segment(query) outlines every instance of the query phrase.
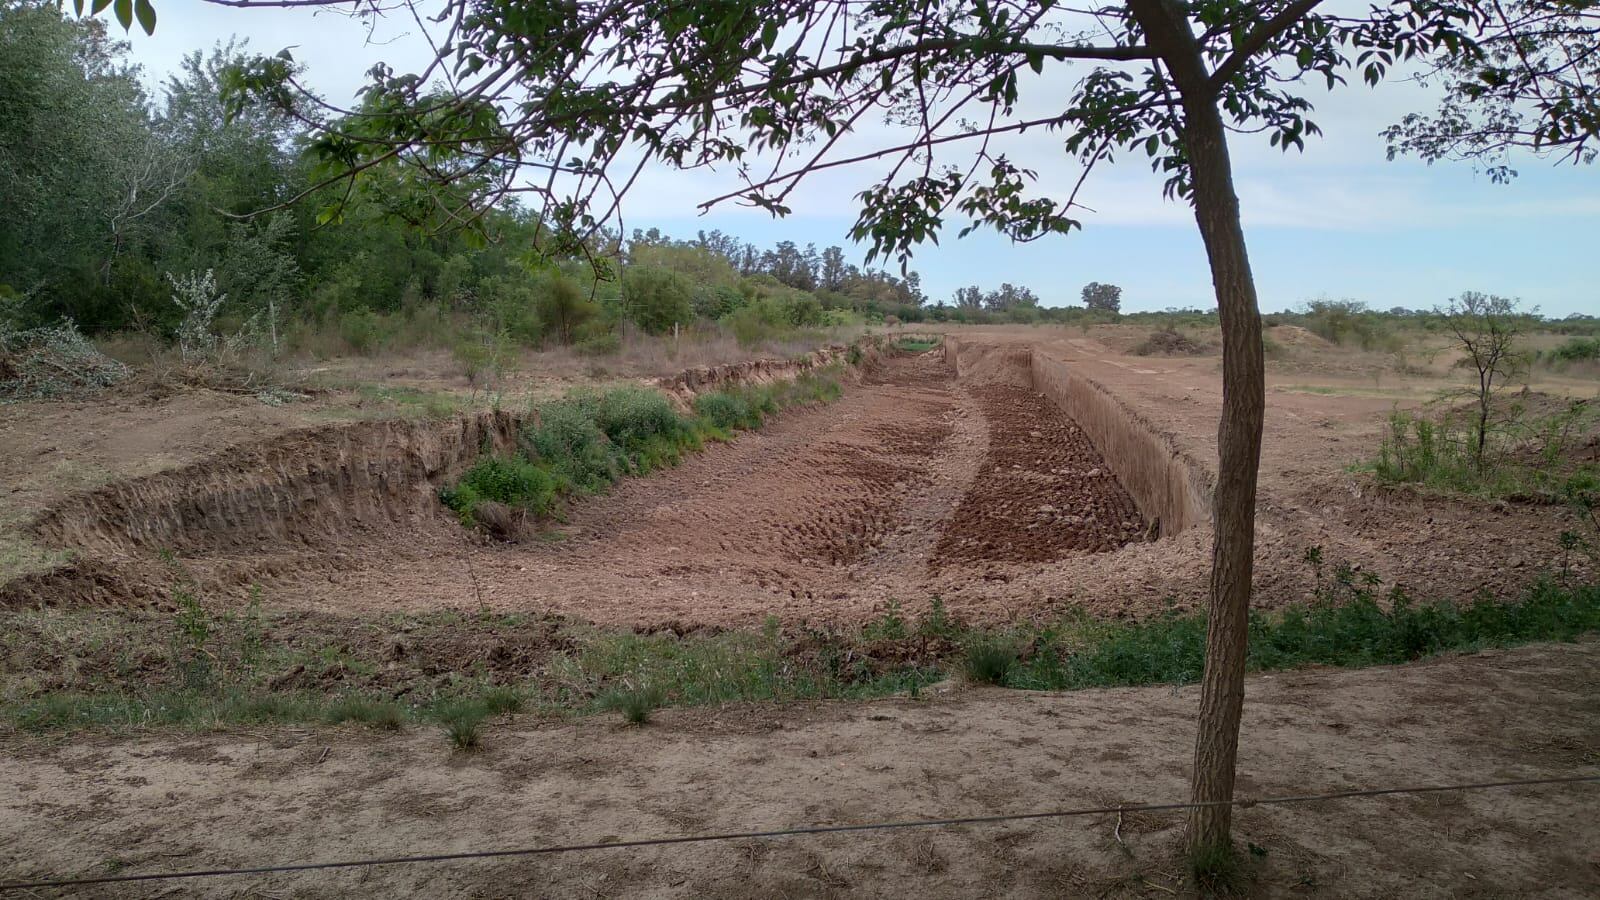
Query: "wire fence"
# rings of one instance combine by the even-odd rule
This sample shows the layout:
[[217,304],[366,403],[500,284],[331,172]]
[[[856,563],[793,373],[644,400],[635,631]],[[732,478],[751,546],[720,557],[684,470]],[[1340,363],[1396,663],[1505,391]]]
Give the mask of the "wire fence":
[[771,839],[847,833],[1020,822],[1122,813],[1175,811],[1222,806],[1245,808],[1391,796],[1600,782],[1600,774],[1443,785],[1418,785],[1260,798],[1238,798],[1228,801],[1128,804],[1026,813],[817,826],[519,848],[455,852],[186,871],[54,879],[0,884],[0,892],[120,883],[241,876],[531,856],[756,839]]

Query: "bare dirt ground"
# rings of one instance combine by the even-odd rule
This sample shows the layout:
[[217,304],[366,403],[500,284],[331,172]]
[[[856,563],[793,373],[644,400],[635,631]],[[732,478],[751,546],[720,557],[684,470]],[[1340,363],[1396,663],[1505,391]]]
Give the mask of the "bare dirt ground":
[[[489,730],[479,753],[454,753],[433,733],[388,736],[321,730],[9,742],[0,764],[0,880],[449,852],[805,825],[979,815],[1184,799],[1197,689],[1159,687],[1053,694],[967,689],[934,699],[669,711],[642,729],[595,719],[550,727],[509,720]],[[592,896],[709,897],[876,896],[970,897],[1169,896],[1186,893],[1177,856],[1180,815],[1143,813],[997,825],[827,836],[87,889],[74,897]],[[1364,788],[1592,774],[1600,757],[1600,644],[1589,642],[1439,659],[1398,668],[1294,672],[1249,680],[1241,756],[1241,795],[1259,797]],[[1600,892],[1600,785],[1571,785],[1248,808],[1237,813],[1238,836],[1252,846],[1253,896],[1590,898]]]
[[[914,615],[936,598],[972,622],[1051,617],[1076,608],[1104,616],[1138,616],[1204,601],[1210,533],[1198,527],[1158,541],[1114,477],[1115,469],[1049,401],[1024,387],[1030,348],[1104,385],[1206,465],[1212,466],[1220,393],[1215,357],[1129,357],[1117,342],[1059,328],[966,329],[960,331],[963,344],[991,346],[979,366],[953,380],[938,352],[890,361],[830,406],[788,412],[768,427],[695,456],[677,469],[625,481],[607,496],[587,499],[540,539],[513,546],[489,544],[463,531],[427,492],[398,519],[377,519],[286,543],[219,534],[179,553],[184,566],[220,595],[243,597],[258,583],[269,605],[341,613],[481,608],[567,615],[604,624],[681,628],[759,625],[763,620],[853,622],[876,616],[892,601]],[[1439,388],[1441,379],[1413,374],[1398,393],[1371,394],[1351,376],[1318,375],[1296,362],[1277,365],[1271,373],[1258,531],[1257,604],[1265,608],[1306,598],[1316,582],[1304,552],[1320,546],[1329,571],[1341,562],[1424,597],[1514,594],[1561,561],[1557,535],[1570,524],[1560,507],[1452,500],[1381,489],[1348,466],[1373,455],[1388,411]],[[303,427],[309,418],[360,415],[371,394],[275,408],[232,396],[197,393],[140,404],[126,399],[12,411],[0,471],[12,481],[9,510],[38,509],[102,480],[188,464],[222,446]],[[207,472],[202,477],[232,484],[251,475]],[[138,555],[105,564],[133,572]],[[1310,348],[1312,369],[1333,350]],[[395,414],[381,397],[370,413]]]
[[1020,572],[1061,581],[1078,578],[1073,562],[1144,538],[1145,524],[1106,464],[1075,425],[1040,395],[1009,385],[958,386],[937,353],[890,362],[835,405],[787,414],[769,428],[699,454],[676,469],[622,483],[611,494],[580,503],[567,524],[532,543],[494,546],[466,540],[453,525],[385,551],[347,571],[274,582],[274,595],[327,610],[457,607],[564,613],[606,624],[695,626],[760,624],[769,615],[785,620],[855,621],[877,614],[891,600],[918,610],[938,595],[957,613],[983,620],[1041,611],[1050,601],[1035,582],[1011,591]]

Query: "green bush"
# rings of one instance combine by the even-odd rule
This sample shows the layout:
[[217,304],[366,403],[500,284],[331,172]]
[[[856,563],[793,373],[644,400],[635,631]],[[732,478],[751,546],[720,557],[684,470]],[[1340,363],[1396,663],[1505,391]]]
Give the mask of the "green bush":
[[542,281],[534,290],[534,312],[547,333],[564,344],[571,344],[578,338],[581,329],[597,317],[599,310],[597,305],[584,297],[581,288],[569,278],[558,274]]
[[536,517],[550,516],[564,495],[601,492],[625,474],[641,474],[678,463],[686,453],[699,449],[707,437],[725,437],[730,430],[760,427],[766,415],[788,405],[831,400],[840,394],[838,382],[825,374],[809,373],[786,385],[749,387],[705,394],[696,400],[694,417],[680,415],[666,395],[650,388],[630,386],[604,392],[576,391],[563,398],[543,404],[533,411],[533,422],[522,429],[518,456],[486,456],[471,468],[456,485],[441,492],[441,498],[467,525],[482,525],[494,533],[500,531],[495,518],[481,515],[485,503],[494,502]]
[[388,331],[386,318],[370,309],[359,309],[346,312],[340,317],[338,325],[341,338],[357,353],[365,355],[376,351],[384,344]]
[[693,288],[686,279],[672,271],[650,266],[634,266],[629,268],[623,279],[623,302],[628,318],[645,331],[654,334],[669,333],[677,324],[688,324],[694,320]]
[[963,664],[964,671],[971,681],[982,684],[1005,685],[1018,663],[1018,652],[1014,645],[1001,639],[985,638],[972,642],[966,649]]
[[553,507],[559,486],[557,479],[544,469],[521,457],[496,455],[482,458],[467,471],[457,485],[441,492],[441,499],[446,506],[456,512],[465,525],[475,524],[480,504],[492,501],[539,516],[547,515]]
[[1559,362],[1570,362],[1594,360],[1600,360],[1600,338],[1587,338],[1577,337],[1570,339],[1565,343],[1551,350],[1546,354],[1549,359]]
[[[1567,586],[1547,581],[1535,585],[1521,602],[1505,603],[1485,595],[1463,604],[1445,600],[1419,604],[1397,588],[1388,593],[1386,609],[1374,589],[1343,569],[1334,588],[1312,603],[1292,605],[1279,612],[1251,612],[1247,666],[1251,671],[1285,669],[1308,665],[1353,666],[1397,664],[1445,651],[1466,651],[1545,640],[1569,641],[1600,628],[1600,585]],[[1197,681],[1204,667],[1206,620],[1202,614],[1172,615],[1142,622],[1075,622],[1044,630],[1031,642],[1038,648],[1008,672],[1005,682],[1010,687],[1053,690]]]
[[729,431],[759,428],[762,422],[761,414],[753,410],[745,397],[735,392],[719,391],[699,395],[694,402],[694,413],[716,428]]
[[566,490],[580,490],[592,493],[602,491],[620,476],[625,467],[620,455],[596,422],[598,402],[595,394],[584,392],[542,405],[536,411],[536,423],[523,430],[524,449],[540,464],[546,467],[558,477]]

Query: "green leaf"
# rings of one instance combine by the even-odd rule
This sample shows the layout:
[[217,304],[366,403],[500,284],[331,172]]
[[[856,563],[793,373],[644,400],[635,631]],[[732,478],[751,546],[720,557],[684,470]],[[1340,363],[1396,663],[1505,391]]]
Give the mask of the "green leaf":
[[770,51],[775,45],[778,34],[778,26],[777,21],[773,19],[769,19],[764,25],[762,33],[762,42],[766,50]]
[[133,22],[133,0],[114,0],[114,6],[113,6],[115,17],[125,30],[130,30]]
[[157,19],[155,10],[150,0],[135,0],[134,12],[141,27],[147,35],[153,35]]
[[109,6],[112,0],[94,0],[94,1],[91,7],[91,15],[97,15]]

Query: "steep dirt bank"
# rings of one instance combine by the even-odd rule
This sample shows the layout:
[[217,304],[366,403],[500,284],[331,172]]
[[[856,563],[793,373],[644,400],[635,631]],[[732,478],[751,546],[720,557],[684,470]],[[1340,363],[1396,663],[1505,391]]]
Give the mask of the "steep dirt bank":
[[[626,728],[609,716],[544,728],[522,720],[490,723],[477,754],[453,754],[437,729],[379,736],[354,729],[194,735],[76,736],[69,741],[9,740],[0,761],[0,880],[234,866],[603,841],[826,823],[856,823],[1180,800],[1187,796],[1197,687],[1160,687],[1053,694],[975,690],[929,699],[663,711],[648,728]],[[501,897],[508,895],[721,898],[820,896],[1021,897],[1171,897],[1181,892],[1181,813],[1130,813],[1048,821],[724,843],[96,888],[74,897],[374,896]],[[1600,644],[1535,647],[1372,670],[1288,672],[1248,679],[1240,758],[1240,795],[1258,797],[1392,786],[1593,774]],[[1237,837],[1251,846],[1252,896],[1577,898],[1600,895],[1600,785],[1574,785],[1245,808],[1236,813]]]
[[787,622],[854,622],[878,616],[893,602],[913,616],[940,597],[949,611],[980,622],[1053,615],[1075,605],[1103,615],[1142,614],[1162,609],[1182,579],[1203,586],[1202,570],[1182,561],[1203,558],[1184,536],[1149,544],[1148,527],[1081,430],[1045,397],[1000,379],[984,385],[954,380],[936,352],[889,360],[833,405],[785,414],[767,428],[698,454],[676,469],[624,482],[572,509],[570,521],[541,541],[512,546],[471,546],[425,535],[330,580],[316,575],[278,581],[269,594],[292,604],[331,611],[484,607],[572,616],[606,624],[645,627],[756,626],[773,615]]
[[1190,527],[1209,523],[1214,475],[1192,455],[1127,404],[1097,382],[1025,346],[966,341],[948,335],[942,348],[947,363],[959,379],[977,383],[1002,383],[1026,388],[1048,398],[1073,420],[1104,459],[1120,485],[1130,493],[1155,536],[1172,536]]
[[[44,572],[33,573],[0,586],[0,605],[159,601],[173,574],[156,558],[171,555],[201,563],[210,586],[226,588],[307,569],[348,566],[363,545],[410,534],[443,533],[450,539],[462,538],[440,510],[436,492],[482,453],[509,451],[529,414],[489,411],[443,420],[385,420],[315,426],[228,448],[201,461],[137,478],[119,480],[70,496],[36,516],[27,531],[45,547],[70,552],[70,559]],[[793,360],[759,360],[688,371],[657,382],[686,406],[698,392],[738,385],[771,383],[834,365],[851,378],[883,361],[881,341],[867,338],[857,348],[827,347]]]

